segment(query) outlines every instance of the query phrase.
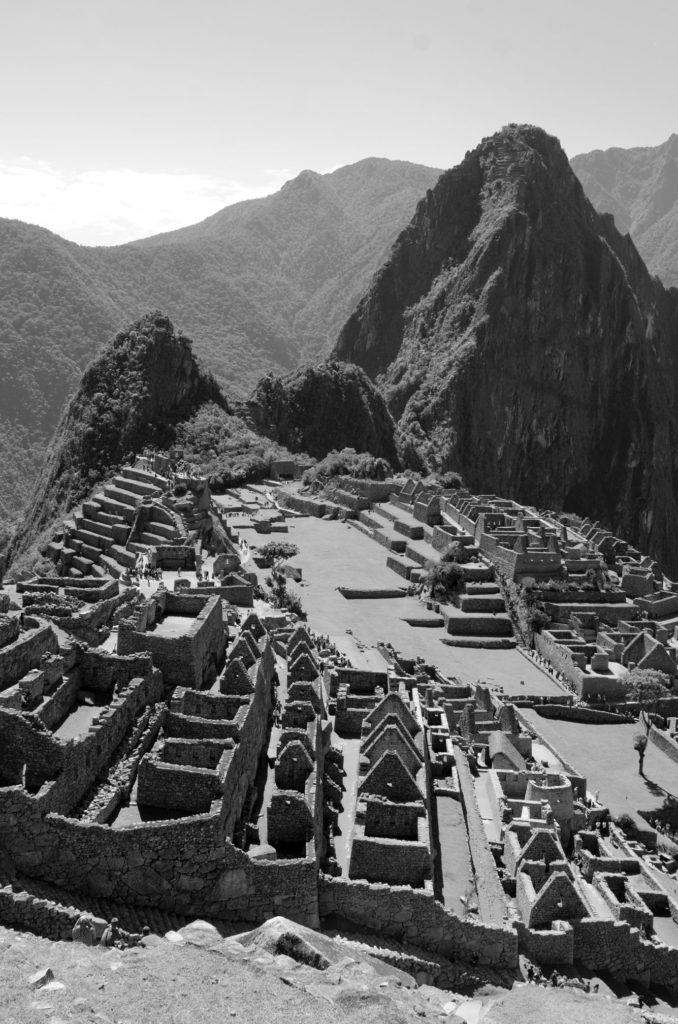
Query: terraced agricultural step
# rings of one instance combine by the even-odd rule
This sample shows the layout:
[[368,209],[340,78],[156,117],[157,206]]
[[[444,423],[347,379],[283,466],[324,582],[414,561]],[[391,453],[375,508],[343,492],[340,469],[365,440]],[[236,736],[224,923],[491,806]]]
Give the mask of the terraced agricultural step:
[[134,480],[157,487],[165,488],[168,484],[167,478],[149,471],[134,467],[125,466],[119,475],[126,479]]
[[393,523],[398,520],[398,516],[383,505],[374,505],[370,511],[381,518]]
[[453,636],[471,636],[476,637],[495,636],[512,636],[512,627],[510,619],[506,613],[489,614],[483,613],[464,613],[457,609],[448,608],[442,611],[446,626],[446,631]]
[[[113,497],[103,493],[96,495],[96,500],[107,513],[115,516],[122,522],[131,523],[136,507],[136,501],[134,507],[126,503],[122,503]],[[113,485],[107,485],[110,490]]]
[[496,583],[492,582],[467,582],[465,586],[465,591],[468,596],[492,596],[500,594],[500,589]]
[[128,541],[126,545],[124,545],[128,550],[137,553],[146,554],[148,549],[148,545],[144,544],[139,541]]
[[107,484],[104,488],[104,492],[105,496],[117,502],[119,505],[126,506],[131,509],[135,509],[140,503],[140,497],[137,493],[126,490],[114,483],[115,484]]
[[113,480],[114,485],[119,487],[124,490],[138,495],[141,497],[153,497],[157,496],[161,493],[160,489],[157,485],[118,475]]
[[120,565],[128,568],[132,568],[136,564],[137,554],[124,548],[122,545],[113,545],[110,550],[109,554],[117,559]]
[[107,574],[117,580],[122,574],[123,569],[119,563],[112,557],[108,555],[101,555],[100,560],[101,566],[106,570]]
[[174,540],[177,536],[177,531],[174,525],[169,525],[165,523],[156,521],[152,519],[146,524],[150,532],[167,540]]
[[405,554],[406,548],[406,541],[403,539],[396,539],[389,533],[383,532],[380,530],[373,530],[372,535],[373,539],[389,550],[399,554]]
[[424,567],[435,553],[433,551],[429,554],[417,550],[406,544],[405,552],[408,558],[413,561]]
[[78,521],[78,527],[91,533],[112,540],[114,536],[112,525],[94,520],[88,517],[84,517]]
[[396,520],[394,523],[394,530],[412,540],[420,540],[424,539],[424,527],[420,524],[412,524]]
[[71,566],[78,570],[78,572],[84,576],[91,575],[94,561],[82,555],[74,555],[71,561]]
[[82,526],[79,526],[72,534],[73,538],[97,550],[106,550],[111,546],[113,542],[112,538],[105,537],[90,531]]
[[421,571],[419,566],[404,558],[393,555],[389,555],[386,561],[387,567],[392,569],[396,573],[406,579],[411,579],[413,571]]
[[148,531],[143,531],[138,539],[144,544],[154,546],[166,546],[168,542],[168,538]]
[[505,604],[503,599],[499,596],[467,595],[461,595],[459,602],[461,610],[468,613],[479,612],[505,612]]

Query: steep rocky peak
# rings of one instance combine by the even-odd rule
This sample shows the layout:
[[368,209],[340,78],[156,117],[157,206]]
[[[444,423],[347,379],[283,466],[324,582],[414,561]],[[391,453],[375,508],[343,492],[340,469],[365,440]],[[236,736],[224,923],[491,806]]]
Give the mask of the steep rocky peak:
[[533,126],[510,125],[471,151],[459,166],[444,173],[422,201],[339,336],[333,355],[360,364],[378,384],[397,423],[399,454],[404,461],[460,472],[470,487],[579,512],[601,520],[678,570],[678,471],[672,471],[678,427],[678,396],[675,384],[678,353],[678,296],[669,295],[649,274],[631,240],[618,234],[611,217],[601,217],[590,205],[557,140]]

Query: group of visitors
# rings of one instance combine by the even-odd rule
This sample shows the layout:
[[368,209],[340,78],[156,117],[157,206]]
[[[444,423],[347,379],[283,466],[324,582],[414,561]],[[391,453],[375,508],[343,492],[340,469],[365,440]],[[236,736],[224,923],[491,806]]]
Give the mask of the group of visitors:
[[541,985],[545,987],[563,987],[568,986],[578,988],[587,993],[597,993],[599,990],[599,983],[592,983],[587,979],[570,978],[565,975],[561,975],[554,969],[549,976],[544,975],[539,967],[528,963],[526,971],[527,982]]
[[135,933],[123,932],[119,926],[119,918],[112,918],[109,924],[104,927],[98,939],[96,920],[92,914],[86,912],[80,915],[72,930],[72,939],[88,946],[100,945],[106,947],[122,949],[144,944],[144,940],[150,933],[149,926],[144,926],[141,933]]

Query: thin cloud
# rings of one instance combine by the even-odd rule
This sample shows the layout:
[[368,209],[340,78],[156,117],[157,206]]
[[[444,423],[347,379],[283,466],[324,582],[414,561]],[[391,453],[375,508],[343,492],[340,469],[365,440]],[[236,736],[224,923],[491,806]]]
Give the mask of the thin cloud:
[[42,226],[80,244],[95,245],[113,245],[195,223],[233,203],[270,194],[278,189],[286,180],[285,173],[264,172],[266,183],[252,186],[232,180],[190,173],[141,172],[128,169],[89,170],[71,174],[63,173],[46,162],[24,158],[14,162],[0,161],[0,217],[17,219]]

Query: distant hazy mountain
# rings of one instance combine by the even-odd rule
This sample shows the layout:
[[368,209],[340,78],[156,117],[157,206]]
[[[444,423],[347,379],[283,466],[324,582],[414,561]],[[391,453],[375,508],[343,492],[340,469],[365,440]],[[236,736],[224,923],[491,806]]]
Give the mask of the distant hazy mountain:
[[434,469],[459,471],[470,488],[596,517],[662,560],[670,573],[678,573],[678,345],[678,294],[650,276],[632,241],[615,230],[611,217],[598,214],[587,199],[557,140],[536,127],[512,125],[481,143],[458,167],[444,173],[420,205],[339,336],[333,357],[355,362],[376,380],[398,425],[397,440],[402,461],[418,460]]
[[404,162],[370,158],[325,175],[306,170],[274,195],[229,206],[200,224],[126,245],[108,248],[79,246],[41,228],[16,221],[0,220],[0,519],[26,504],[47,442],[55,428],[69,394],[75,391],[84,368],[116,329],[154,308],[162,308],[179,328],[195,338],[195,351],[204,366],[215,373],[230,395],[244,396],[265,372],[284,372],[329,350],[341,326],[421,198],[438,178],[440,171]]
[[667,141],[658,146],[627,149],[615,148],[594,151],[574,157],[571,163],[589,198],[598,211],[613,213],[618,230],[630,234],[651,272],[659,276],[666,285],[678,287],[678,135],[673,133]]

